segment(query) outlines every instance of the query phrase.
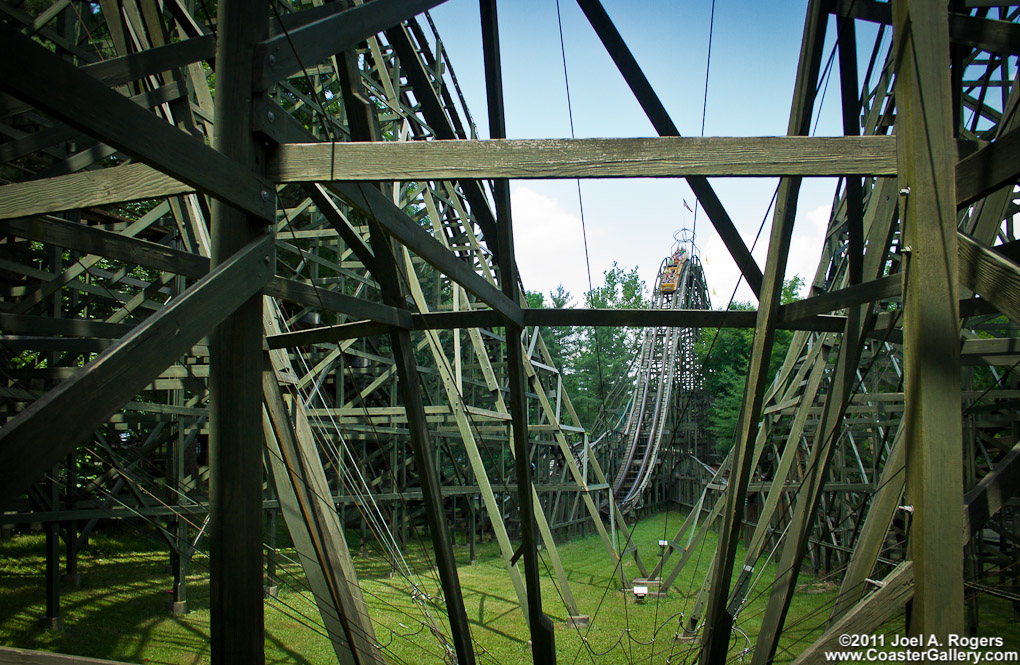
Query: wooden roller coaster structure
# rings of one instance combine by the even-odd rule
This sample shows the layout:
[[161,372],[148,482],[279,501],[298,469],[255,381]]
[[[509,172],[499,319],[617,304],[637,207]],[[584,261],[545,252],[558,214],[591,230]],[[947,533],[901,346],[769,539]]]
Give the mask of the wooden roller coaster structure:
[[[978,621],[974,595],[993,591],[1017,603],[1016,581],[994,590],[981,581],[1017,566],[1019,256],[1015,238],[1020,7],[1010,3],[846,0],[809,0],[787,137],[683,139],[599,0],[577,1],[656,130],[655,139],[505,140],[496,1],[481,0],[490,140],[480,140],[427,11],[440,0],[307,3],[219,0],[215,16],[189,0],[57,0],[46,6],[0,1],[0,271],[4,426],[0,430],[0,506],[3,524],[42,522],[47,542],[47,621],[59,625],[60,540],[72,576],[78,551],[102,518],[149,519],[172,552],[175,610],[185,609],[187,560],[209,535],[212,662],[264,663],[263,596],[274,562],[264,556],[264,521],[285,518],[340,663],[383,662],[344,540],[343,526],[360,525],[398,543],[426,523],[450,627],[447,658],[468,665],[476,659],[451,546],[451,526],[472,535],[479,520],[493,533],[531,631],[534,662],[555,662],[553,626],[542,609],[538,547],[544,545],[570,614],[582,620],[555,543],[594,528],[613,563],[622,557],[606,526],[606,507],[626,541],[628,509],[685,503],[690,513],[651,571],[637,558],[639,574],[667,590],[708,530],[718,529],[718,549],[683,628],[698,641],[698,662],[721,665],[763,554],[779,561],[751,663],[774,660],[801,568],[845,570],[826,632],[796,658],[818,663],[840,634],[868,634],[910,604],[909,631],[939,637],[965,633]],[[710,311],[707,297],[644,310],[539,310],[526,307],[514,257],[509,178],[685,177],[759,303],[756,311]],[[688,347],[695,328],[743,327],[755,330],[738,433],[726,458],[706,465],[685,433],[662,448],[663,433],[686,432],[675,407],[696,380],[674,355],[632,411],[628,454],[614,459],[609,436],[598,447],[576,415],[540,331],[551,326],[645,327],[649,363],[658,348]],[[779,303],[803,177],[840,178],[819,266],[806,300]],[[707,177],[779,177],[765,264],[758,266]],[[835,25],[844,137],[810,137],[829,27]],[[867,68],[859,68],[855,24],[881,25]],[[767,373],[778,329],[797,331],[776,378]],[[636,425],[659,420],[652,439]]]

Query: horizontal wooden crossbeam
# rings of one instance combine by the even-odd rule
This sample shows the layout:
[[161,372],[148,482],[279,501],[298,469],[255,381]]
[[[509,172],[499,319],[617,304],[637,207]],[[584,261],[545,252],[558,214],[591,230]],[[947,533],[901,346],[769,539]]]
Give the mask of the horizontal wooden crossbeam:
[[[696,328],[754,328],[756,311],[629,309],[572,309],[522,309],[524,326],[557,327],[575,326],[598,327],[657,327],[662,326]],[[266,337],[270,348],[289,348],[310,344],[336,342],[342,340],[384,334],[389,327],[374,321],[360,321],[351,323],[290,332]],[[499,313],[493,310],[410,314],[410,330],[439,330],[469,328],[491,328],[504,325],[505,321]],[[843,330],[845,316],[812,316],[778,324],[780,329],[838,332]]]
[[722,177],[787,176],[896,175],[895,137],[884,136],[819,138],[794,137],[739,137],[684,138],[678,137],[605,139],[480,140],[349,143],[282,144],[275,151],[266,170],[269,178],[278,182],[338,181],[405,181],[506,178],[515,179],[602,178],[714,176]]
[[[155,243],[126,236],[99,228],[57,219],[44,218],[13,219],[5,224],[4,230],[14,235],[69,249],[81,251],[111,259],[195,278],[202,277],[209,272],[210,263],[208,258]],[[357,319],[367,319],[382,325],[408,328],[411,324],[406,311],[368,300],[317,287],[306,283],[273,275],[265,286],[265,294],[313,307],[345,314]]]

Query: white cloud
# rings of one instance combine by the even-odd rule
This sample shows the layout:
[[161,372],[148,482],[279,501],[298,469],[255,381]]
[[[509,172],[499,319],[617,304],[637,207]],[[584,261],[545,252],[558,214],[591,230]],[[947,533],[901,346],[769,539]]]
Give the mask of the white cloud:
[[820,258],[831,211],[831,205],[823,204],[797,216],[791,243],[789,258],[786,271],[786,279],[791,278],[795,275],[799,275],[805,280],[805,286],[802,290],[801,295],[806,297],[809,286],[814,278]]
[[[580,295],[587,291],[587,271],[584,250],[584,240],[579,216],[564,209],[558,200],[524,186],[517,186],[512,189],[512,210],[516,258],[525,288],[531,291],[540,291],[548,297],[548,293],[562,283],[575,298],[575,306],[579,305]],[[594,229],[588,226],[589,241],[605,235],[604,230]],[[601,275],[593,275],[597,282]]]
[[[823,204],[797,216],[792,236],[786,272],[786,279],[799,274],[808,285],[814,278],[827,228],[831,205]],[[701,248],[708,283],[714,308],[725,308],[741,274],[720,237],[713,231]],[[769,239],[765,230],[752,254],[761,268],[765,265]],[[741,281],[734,300],[756,303],[756,299],[745,281]],[[807,295],[807,286],[801,292],[802,297]],[[746,238],[745,242],[750,243],[754,238]]]

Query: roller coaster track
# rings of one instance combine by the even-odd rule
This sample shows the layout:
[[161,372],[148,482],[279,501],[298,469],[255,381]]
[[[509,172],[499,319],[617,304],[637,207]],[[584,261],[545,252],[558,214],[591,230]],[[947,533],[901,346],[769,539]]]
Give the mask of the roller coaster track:
[[[613,483],[613,491],[622,512],[630,512],[641,506],[644,492],[650,481],[661,471],[659,462],[664,446],[668,449],[678,441],[676,435],[680,421],[691,419],[684,409],[688,394],[700,386],[700,376],[696,362],[694,346],[698,338],[698,329],[668,327],[645,328],[632,367],[636,367],[632,393],[626,415],[622,421],[622,440],[624,449],[620,466]],[[710,304],[704,272],[697,254],[680,264],[675,291],[663,291],[663,282],[668,260],[664,260],[655,283],[652,307],[656,309],[709,309]]]

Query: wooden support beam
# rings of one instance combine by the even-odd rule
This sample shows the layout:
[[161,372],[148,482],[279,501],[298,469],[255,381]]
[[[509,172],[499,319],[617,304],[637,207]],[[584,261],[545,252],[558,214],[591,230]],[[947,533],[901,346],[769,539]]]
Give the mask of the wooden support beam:
[[275,150],[268,168],[269,178],[276,182],[371,181],[407,181],[506,178],[515,179],[549,179],[712,176],[729,177],[788,176],[895,175],[895,138],[886,136],[822,137],[791,136],[787,137],[743,137],[564,139],[516,139],[394,142],[282,144]]
[[42,109],[72,126],[188,185],[219,198],[264,220],[272,220],[276,208],[270,185],[264,183],[252,172],[151,113],[141,109],[133,102],[62,59],[31,39],[4,25],[0,25],[0,59],[21,64],[5,69],[0,79],[0,88]]
[[194,192],[194,188],[145,164],[135,163],[117,167],[85,171],[66,175],[14,183],[0,186],[0,219],[4,220],[34,215],[183,194]]
[[358,232],[340,211],[323,186],[317,183],[305,185],[305,191],[341,238],[370,272],[375,273],[375,258],[371,249]]
[[955,176],[957,205],[962,208],[975,202],[1002,187],[1015,184],[1020,178],[1020,160],[1017,156],[1020,151],[1020,129],[1014,129],[956,163]]
[[959,282],[964,286],[980,295],[1013,321],[1020,322],[1020,266],[997,252],[982,245],[963,233],[957,235],[959,250]]
[[[152,75],[203,60],[211,60],[215,53],[215,40],[212,34],[191,39],[184,40],[163,46],[83,65],[79,69],[110,87],[145,78]],[[11,95],[0,93],[0,117],[6,117],[29,110],[32,106]]]
[[[262,427],[263,317],[263,296],[249,293],[249,297],[216,327],[210,336],[209,415],[210,523],[210,606],[211,660],[213,665],[258,664],[265,663],[263,547],[263,431]],[[261,143],[254,134],[251,84],[253,49],[267,35],[269,8],[260,0],[220,0],[217,9],[217,36],[214,146],[220,158],[254,178],[263,163]],[[211,266],[226,261],[239,245],[261,236],[264,241],[273,242],[272,228],[259,225],[259,211],[231,206],[226,199],[212,201],[211,237]],[[275,221],[275,191],[263,188],[261,196],[269,209],[262,211],[263,220]]]
[[4,232],[17,236],[118,261],[191,277],[201,277],[209,272],[209,261],[206,257],[173,249],[163,245],[124,235],[82,223],[76,223],[50,217],[35,217],[30,219],[12,219],[3,224]]
[[75,374],[29,406],[0,430],[0,506],[4,506],[35,481],[148,384],[164,369],[184,354],[213,327],[251,295],[257,293],[272,273],[272,240],[267,236],[248,245],[132,331]]
[[[315,8],[317,19],[292,28],[287,28],[258,45],[255,55],[256,66],[254,83],[256,90],[265,90],[274,84],[301,71],[303,67],[312,66],[329,57],[354,46],[372,36],[445,2],[445,0],[376,0],[348,8],[346,3],[330,4],[326,10]],[[293,21],[300,21],[299,14]]]
[[[809,405],[814,403],[827,366],[827,352],[813,354],[813,363],[801,400],[801,406],[796,412],[764,503],[758,514],[758,522],[747,549],[747,553],[729,606],[732,613],[745,602],[750,574],[756,565],[759,557],[768,541],[775,514],[788,487],[787,483],[790,479],[790,472],[796,460],[802,455],[801,444],[810,411]],[[798,489],[806,492],[811,490],[800,482]]]
[[[578,0],[579,5],[649,119],[659,136],[680,136],[679,131],[648,81],[637,62],[599,0]],[[717,231],[755,296],[760,298],[762,273],[718,197],[706,178],[699,176],[688,176],[687,182]]]
[[880,588],[859,602],[838,621],[830,626],[825,633],[806,649],[793,661],[793,665],[805,665],[827,662],[826,652],[846,650],[851,652],[856,649],[846,649],[838,642],[841,635],[871,635],[876,633],[885,621],[889,619],[905,605],[914,595],[914,564],[909,560],[898,565],[881,583]]
[[[127,334],[134,326],[127,324],[113,323],[92,319],[58,318],[43,316],[33,316],[1,312],[0,317],[0,329],[6,334],[58,335],[70,337],[80,337],[117,339]],[[71,371],[75,368],[64,368]]]
[[301,399],[291,399],[289,407],[285,404],[276,373],[284,368],[267,361],[262,383],[265,406],[263,428],[266,440],[266,465],[271,474],[286,522],[336,654],[341,665],[380,665],[384,662],[347,546],[316,444]]
[[[573,326],[615,327],[620,326],[640,327],[737,328],[755,328],[759,312],[750,310],[681,310],[644,309],[618,310],[569,308],[565,309],[524,309],[525,325],[546,327]],[[809,315],[792,320],[783,317],[777,320],[776,329],[799,329],[826,332],[837,332],[843,329],[844,316]]]
[[[420,388],[414,347],[407,329],[390,328],[389,335],[393,351],[398,391],[406,411],[408,431],[415,465],[421,485],[426,518],[431,536],[442,589],[446,604],[457,662],[472,665],[475,661],[468,621],[451,541],[448,521],[445,514],[440,480]],[[376,275],[385,303],[391,307],[407,309],[407,292],[397,260],[398,247],[377,216],[386,216],[395,228],[404,228],[403,224],[414,224],[373,185],[357,186],[357,191],[366,203],[374,198],[378,205],[369,208],[368,222],[371,245],[377,268]],[[455,258],[447,249],[422,230],[422,234],[436,244],[445,257]],[[493,287],[472,272],[472,276],[484,282],[488,290]],[[381,204],[380,199],[390,205]]]
[[343,294],[334,290],[321,288],[294,280],[275,277],[266,285],[265,294],[307,305],[314,308],[320,308],[345,314],[357,319],[365,319],[380,324],[405,329],[411,329],[411,320],[407,311],[365,299]]
[[1000,511],[1007,501],[1020,490],[1020,442],[1014,446],[974,488],[964,496],[965,506],[963,524],[964,543],[969,542],[976,531],[982,528],[990,518]]
[[[432,78],[421,61],[406,29],[402,25],[386,30],[386,37],[400,60],[402,74],[406,76],[426,122],[436,138],[444,140],[460,138],[432,84]],[[470,211],[482,232],[486,245],[492,253],[494,261],[498,261],[500,250],[495,218],[491,209],[488,197],[481,183],[473,180],[463,180],[459,184],[470,207]]]
[[820,314],[839,310],[898,296],[902,293],[902,276],[897,274],[884,277],[868,282],[828,292],[781,306],[780,311],[781,320],[791,323]]
[[[528,620],[534,665],[556,665],[555,634],[553,624],[542,608],[541,574],[538,557],[539,537],[535,514],[542,509],[535,506],[536,495],[532,489],[532,464],[524,356],[521,340],[523,332],[523,315],[520,320],[506,320],[505,339],[508,384],[507,389],[512,425],[512,444],[518,488],[517,501],[528,604]],[[499,140],[506,138],[505,116],[496,0],[479,0],[489,126],[491,138]],[[513,235],[509,181],[497,178],[491,185],[496,216],[496,229],[500,251],[497,261],[501,289],[504,296],[514,304],[521,301]]]
[[903,303],[904,367],[906,469],[907,499],[914,507],[910,538],[916,586],[910,633],[935,637],[944,642],[950,634],[964,634],[963,547],[951,546],[961,532],[962,479],[959,467],[963,456],[960,391],[957,220],[950,72],[948,12],[945,5],[915,0],[894,0],[892,4],[894,32],[893,42],[897,110],[896,131],[901,197],[902,242],[906,249]]
[[[844,20],[837,22],[841,107],[844,136],[860,136],[860,91],[858,87],[858,61],[856,27],[854,21]],[[848,245],[847,251],[849,286],[860,284],[862,278],[864,247],[863,202],[863,178],[848,176],[845,181],[845,192],[844,199]]]
[[[201,277],[209,272],[209,258],[90,226],[52,218],[13,219],[5,224],[5,230],[15,235],[132,264],[193,277]],[[357,319],[364,319],[387,326],[411,328],[412,322],[407,312],[365,299],[346,295],[333,290],[320,288],[295,280],[273,276],[265,287],[265,294],[290,301],[345,314]]]
[[[356,182],[336,182],[333,188],[347,201],[383,226],[387,232],[417,255],[508,319],[523,326],[523,316],[520,306],[506,297],[472,269],[470,263],[461,260],[412,220],[375,187]],[[381,143],[345,143],[350,146],[385,145]],[[313,144],[327,147],[329,144]]]
[[853,607],[866,592],[866,580],[871,574],[886,543],[886,538],[900,504],[905,482],[905,469],[906,447],[903,441],[907,423],[901,421],[885,463],[877,489],[872,495],[871,503],[863,526],[856,541],[853,553],[830,616],[829,622],[830,626]]
[[[949,13],[949,34],[950,42],[1000,54],[1020,54],[1020,26],[1012,22],[956,13]],[[839,0],[833,4],[832,10],[840,15],[887,25],[892,23],[892,14],[889,3],[872,0]]]
[[[386,332],[386,324],[413,330],[441,330],[499,327],[504,321],[498,312],[486,309],[469,311],[415,313],[406,318],[401,314],[394,322],[393,316],[397,311],[382,305],[348,297],[341,299],[333,292],[319,290],[328,309],[354,315],[354,305],[371,312],[370,320],[283,333],[266,338],[272,348],[282,348],[376,335]],[[523,313],[524,326],[557,327],[583,326],[590,327],[660,327],[665,326],[689,328],[754,328],[757,313],[752,310],[683,310],[639,309],[617,310],[587,309],[525,309]],[[812,315],[778,323],[776,329],[822,332],[838,332],[843,330],[845,317]],[[275,277],[266,286],[265,293],[314,306],[319,306],[311,286]],[[310,293],[296,293],[293,285],[299,285]],[[289,287],[281,288],[280,283],[286,283]]]
[[[802,484],[797,493],[779,560],[775,579],[755,646],[752,665],[762,665],[773,662],[789,608],[796,590],[796,585],[800,570],[806,557],[812,531],[816,528],[815,517],[822,503],[822,495],[829,472],[829,465],[841,438],[844,417],[856,383],[862,345],[862,336],[867,310],[863,308],[851,308],[842,337],[830,387],[825,396],[821,414],[813,436],[809,458],[804,468]],[[810,409],[810,402],[801,403],[801,412]]]

